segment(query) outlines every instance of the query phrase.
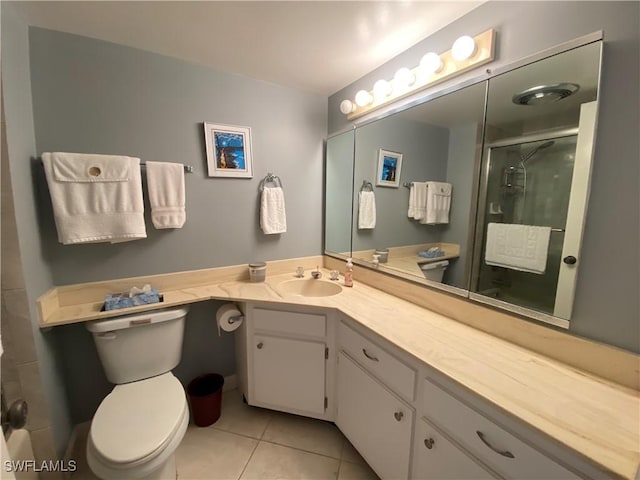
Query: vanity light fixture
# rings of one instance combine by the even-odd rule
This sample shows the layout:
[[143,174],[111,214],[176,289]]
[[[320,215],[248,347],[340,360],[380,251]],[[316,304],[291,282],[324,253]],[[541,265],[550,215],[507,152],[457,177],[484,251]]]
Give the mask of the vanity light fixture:
[[472,37],[468,36],[462,36],[455,41],[453,45],[451,50],[451,54],[454,60],[459,61],[463,61],[469,59],[475,53],[476,49],[476,45],[475,41]]
[[343,114],[347,115],[355,111],[356,107],[356,106],[351,100],[347,99],[344,99],[340,104],[340,110]]
[[407,68],[403,67],[398,70],[395,74],[393,79],[394,89],[398,92],[405,91],[411,87],[415,82],[416,78],[413,72]]
[[421,73],[428,75],[441,72],[444,66],[444,65],[439,55],[433,52],[430,52],[423,56],[420,62],[419,66]]
[[355,100],[356,104],[361,107],[365,107],[372,103],[373,99],[372,95],[367,91],[365,90],[361,90],[356,93]]
[[377,100],[383,100],[392,93],[392,88],[390,83],[386,80],[381,79],[377,81],[374,85],[373,92],[374,98]]
[[465,36],[458,38],[454,43],[452,49],[439,55],[433,51],[424,55],[417,66],[411,69],[405,67],[398,70],[391,81],[378,80],[371,91],[361,90],[355,95],[355,104],[350,100],[343,100],[340,105],[340,110],[350,120],[357,118],[385,105],[408,96],[426,88],[490,62],[494,59],[495,32],[492,28],[473,37]]

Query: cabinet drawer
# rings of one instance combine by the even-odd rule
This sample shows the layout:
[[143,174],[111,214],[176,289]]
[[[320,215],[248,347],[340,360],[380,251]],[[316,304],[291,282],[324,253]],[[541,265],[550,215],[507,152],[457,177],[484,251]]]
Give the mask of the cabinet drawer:
[[491,474],[465,452],[452,442],[438,429],[423,418],[416,424],[416,440],[414,450],[414,467],[412,473],[412,478],[419,479],[472,479],[476,480],[495,479],[496,477]]
[[569,471],[474,410],[427,379],[424,383],[424,407],[426,415],[436,423],[473,454],[493,470],[508,478],[578,479],[579,477]]
[[255,308],[253,311],[253,321],[254,329],[279,333],[303,335],[322,337],[326,336],[326,316],[321,314],[316,314],[292,312]]
[[398,394],[411,401],[414,399],[415,380],[416,372],[412,369],[391,355],[387,353],[381,348],[342,323],[340,323],[338,336],[340,346],[362,365],[381,380],[385,384]]

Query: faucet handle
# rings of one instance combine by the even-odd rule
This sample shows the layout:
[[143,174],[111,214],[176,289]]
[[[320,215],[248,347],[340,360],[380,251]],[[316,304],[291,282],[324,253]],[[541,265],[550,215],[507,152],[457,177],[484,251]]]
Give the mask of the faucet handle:
[[312,271],[311,274],[314,279],[318,279],[322,277],[322,273],[319,270],[318,266],[317,266],[315,271]]

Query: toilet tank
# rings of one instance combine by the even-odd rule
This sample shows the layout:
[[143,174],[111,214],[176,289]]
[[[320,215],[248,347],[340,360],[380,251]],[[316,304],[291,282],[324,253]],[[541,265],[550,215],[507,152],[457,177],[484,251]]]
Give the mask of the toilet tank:
[[115,384],[123,384],[156,376],[170,371],[177,366],[181,358],[185,317],[189,307],[172,308],[90,322],[85,326],[92,334],[102,364],[109,381]]

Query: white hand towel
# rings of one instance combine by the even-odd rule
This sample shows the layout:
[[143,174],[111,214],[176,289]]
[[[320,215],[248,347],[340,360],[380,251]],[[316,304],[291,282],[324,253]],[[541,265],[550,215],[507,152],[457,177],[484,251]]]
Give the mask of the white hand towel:
[[376,225],[376,208],[374,191],[360,191],[359,196],[358,229],[374,229]]
[[265,187],[262,192],[261,199],[260,224],[264,234],[278,234],[286,232],[287,227],[286,222],[286,216],[284,194],[281,187]]
[[412,186],[410,192],[410,202],[413,197],[413,207],[410,203],[409,212],[414,214],[409,216],[419,221],[426,217],[427,195],[427,182],[412,182]]
[[543,274],[546,269],[551,228],[547,227],[513,224],[495,223],[489,223],[487,229],[487,239],[485,255],[485,264],[492,265],[532,273]]
[[184,165],[176,163],[146,161],[147,185],[150,204],[152,210],[151,215],[153,224],[156,229],[181,228],[186,221],[185,198],[185,188]]
[[422,224],[444,224],[449,223],[449,213],[451,202],[451,196],[452,188],[451,184],[443,182],[426,182],[427,189],[426,212],[424,218],[420,219]]
[[123,156],[49,152],[43,153],[42,158],[52,203],[59,241],[64,244],[108,242],[118,243],[147,237],[143,213],[144,209],[139,159]]

